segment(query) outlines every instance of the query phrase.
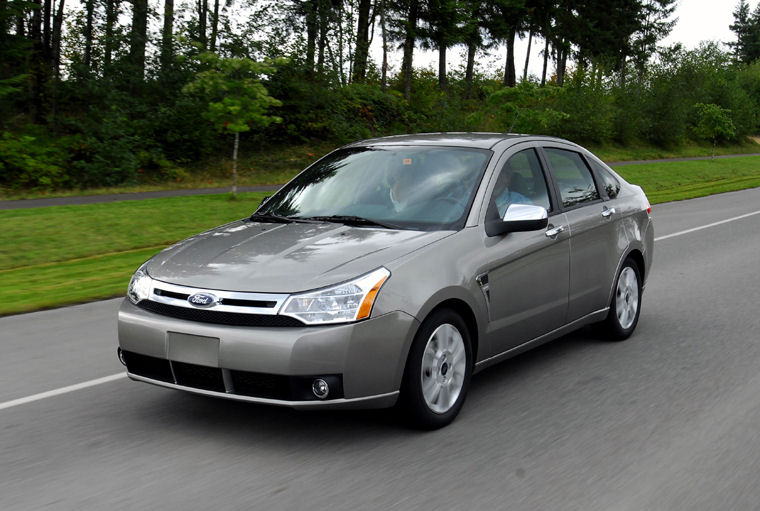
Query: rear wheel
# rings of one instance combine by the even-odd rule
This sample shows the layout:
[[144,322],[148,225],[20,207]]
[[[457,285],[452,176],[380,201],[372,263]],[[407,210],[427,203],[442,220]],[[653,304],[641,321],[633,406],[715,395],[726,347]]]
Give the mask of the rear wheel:
[[610,340],[619,341],[627,339],[635,330],[639,317],[641,305],[642,291],[641,277],[638,266],[633,259],[627,258],[624,263],[617,277],[608,315],[601,325]]
[[448,309],[441,309],[433,313],[424,321],[415,337],[406,365],[400,403],[405,417],[413,426],[425,429],[435,429],[445,426],[454,420],[463,405],[470,382],[472,367],[472,357],[470,335],[465,323],[457,313]]

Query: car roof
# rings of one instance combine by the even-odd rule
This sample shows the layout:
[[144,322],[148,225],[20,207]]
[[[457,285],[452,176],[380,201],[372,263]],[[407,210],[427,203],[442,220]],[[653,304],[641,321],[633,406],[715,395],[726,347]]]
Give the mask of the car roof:
[[462,147],[488,149],[492,148],[495,144],[507,140],[523,141],[530,140],[550,140],[566,142],[565,140],[553,137],[508,133],[459,132],[440,132],[438,133],[431,133],[409,134],[375,138],[352,143],[344,147],[355,147],[379,145],[389,145],[393,146],[408,145],[437,146]]

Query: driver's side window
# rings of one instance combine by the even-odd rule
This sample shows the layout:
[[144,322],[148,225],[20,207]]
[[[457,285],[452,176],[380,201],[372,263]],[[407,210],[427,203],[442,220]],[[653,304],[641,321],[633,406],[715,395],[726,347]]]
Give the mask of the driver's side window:
[[547,186],[539,160],[534,149],[526,149],[511,156],[501,169],[492,193],[491,201],[495,204],[499,217],[503,218],[510,204],[531,204],[541,206],[550,212],[551,206]]

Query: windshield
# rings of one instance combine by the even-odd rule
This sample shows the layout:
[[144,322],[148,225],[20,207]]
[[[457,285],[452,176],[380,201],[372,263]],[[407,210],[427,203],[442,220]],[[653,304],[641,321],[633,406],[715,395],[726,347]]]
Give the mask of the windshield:
[[262,205],[256,214],[327,221],[341,221],[349,217],[365,219],[376,224],[408,229],[429,230],[461,229],[486,165],[492,153],[487,150],[444,147],[382,147],[375,146],[342,149],[330,154],[300,174]]

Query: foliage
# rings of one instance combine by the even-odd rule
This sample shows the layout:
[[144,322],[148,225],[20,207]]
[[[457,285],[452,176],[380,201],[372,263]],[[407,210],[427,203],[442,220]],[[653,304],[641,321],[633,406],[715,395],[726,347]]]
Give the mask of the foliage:
[[[181,180],[205,161],[222,162],[224,136],[234,133],[242,152],[274,151],[276,145],[310,144],[333,146],[356,139],[409,132],[510,130],[562,136],[584,143],[622,143],[674,147],[702,137],[697,130],[701,115],[693,106],[698,103],[723,108],[734,127],[734,135],[714,138],[717,143],[754,134],[760,129],[760,63],[753,64],[760,47],[760,7],[751,12],[746,0],[739,0],[732,29],[738,37],[729,54],[713,43],[689,52],[680,47],[656,48],[673,26],[674,0],[295,0],[278,2],[186,0],[168,1],[155,13],[119,0],[89,1],[43,10],[31,1],[0,0],[0,166],[0,184],[6,191],[43,190],[130,185]],[[494,55],[501,42],[513,49],[515,38],[528,35],[545,40],[550,80],[516,79],[514,53],[509,51],[505,70],[487,76],[477,60]],[[468,64],[448,71],[443,57],[436,70],[412,66],[416,47],[425,46],[438,52],[457,51],[465,45]],[[366,61],[358,49],[374,37],[390,53],[403,51],[406,67],[385,73],[378,62]]]
[[714,148],[718,139],[721,138],[729,140],[735,136],[736,130],[733,122],[730,117],[730,111],[714,104],[697,103],[694,106],[698,120],[693,129],[696,135],[701,138],[711,140]]
[[208,105],[202,116],[209,120],[218,130],[233,133],[249,132],[251,126],[266,127],[271,123],[282,121],[278,117],[266,114],[269,108],[282,105],[280,101],[270,96],[260,80],[261,75],[273,72],[272,66],[245,58],[222,58],[212,52],[204,52],[197,57],[203,70],[196,75],[194,79],[183,88],[183,92],[203,98]]
[[57,145],[53,145],[40,140],[36,137],[27,135],[18,136],[5,132],[0,135],[0,184],[7,187],[33,189],[45,189],[64,186],[68,182],[64,167],[60,164],[66,159],[66,153]]

